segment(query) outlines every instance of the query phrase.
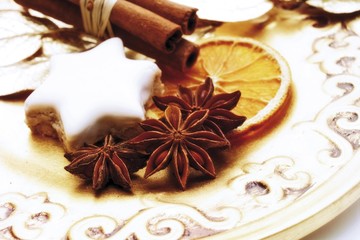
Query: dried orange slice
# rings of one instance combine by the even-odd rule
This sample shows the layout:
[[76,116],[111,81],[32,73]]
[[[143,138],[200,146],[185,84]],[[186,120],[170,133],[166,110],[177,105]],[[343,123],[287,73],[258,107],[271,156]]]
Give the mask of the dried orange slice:
[[[165,88],[164,95],[176,94],[177,90],[179,84],[188,87],[195,87],[202,83],[208,77],[212,77],[215,87],[215,93],[224,92],[232,92],[237,90],[241,90],[241,97],[236,107],[232,110],[235,114],[246,116],[248,120],[236,130],[243,132],[256,129],[260,127],[279,111],[286,101],[289,93],[291,78],[290,70],[286,61],[281,55],[272,48],[255,40],[247,38],[234,38],[216,37],[199,43],[200,47],[200,54],[195,66],[185,72],[180,72],[165,66],[160,66],[163,72],[162,80]],[[160,114],[153,107],[148,110],[148,114]]]

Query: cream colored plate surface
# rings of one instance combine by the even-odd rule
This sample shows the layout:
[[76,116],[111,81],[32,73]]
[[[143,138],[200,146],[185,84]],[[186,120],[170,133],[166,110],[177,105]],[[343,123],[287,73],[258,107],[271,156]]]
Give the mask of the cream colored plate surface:
[[229,23],[209,34],[252,37],[268,44],[281,53],[288,61],[293,75],[292,98],[288,110],[281,120],[274,122],[272,128],[250,139],[244,140],[217,162],[217,179],[211,180],[192,178],[186,191],[180,191],[166,174],[144,181],[140,171],[133,181],[133,193],[128,193],[111,186],[95,195],[90,186],[62,169],[68,162],[63,156],[63,150],[57,142],[32,136],[24,122],[23,99],[0,99],[0,237],[11,240],[13,236],[22,239],[96,239],[101,236],[105,239],[157,239],[191,239],[205,237],[212,239],[295,239],[304,236],[330,220],[360,197],[360,125],[359,121],[360,107],[360,44],[359,19],[339,21],[320,27],[314,27],[318,20],[309,20],[307,13],[273,10],[264,22]]

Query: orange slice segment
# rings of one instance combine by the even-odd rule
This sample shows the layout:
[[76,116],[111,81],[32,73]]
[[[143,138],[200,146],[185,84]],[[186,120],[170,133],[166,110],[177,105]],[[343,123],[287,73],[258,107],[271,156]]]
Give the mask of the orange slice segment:
[[[277,113],[288,97],[291,79],[290,71],[286,60],[272,48],[255,40],[247,38],[232,38],[216,37],[199,43],[200,47],[200,54],[195,66],[185,72],[176,71],[165,66],[160,66],[163,72],[162,80],[165,88],[164,95],[169,95],[176,94],[178,85],[182,85],[188,87],[195,87],[200,84],[208,77],[212,77],[215,87],[215,92],[232,92],[237,90],[241,90],[241,98],[237,105],[233,110],[234,114],[246,116],[248,120],[236,130],[244,132],[256,129],[262,125]],[[153,107],[148,110],[148,114],[153,115],[161,114]]]

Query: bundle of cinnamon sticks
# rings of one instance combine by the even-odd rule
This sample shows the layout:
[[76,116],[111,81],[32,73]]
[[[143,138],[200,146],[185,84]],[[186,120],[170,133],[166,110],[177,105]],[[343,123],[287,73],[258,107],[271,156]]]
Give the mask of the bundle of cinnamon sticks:
[[[197,25],[198,18],[196,14],[197,9],[185,6],[166,0],[118,0],[112,10],[110,17],[114,33],[123,40],[125,46],[135,51],[154,59],[159,62],[180,70],[185,70],[194,64],[198,56],[199,50],[197,45],[183,38],[183,34],[189,34],[193,33]],[[15,0],[15,2],[26,8],[30,8],[71,25],[77,28],[83,29],[81,11],[79,6],[80,0]]]

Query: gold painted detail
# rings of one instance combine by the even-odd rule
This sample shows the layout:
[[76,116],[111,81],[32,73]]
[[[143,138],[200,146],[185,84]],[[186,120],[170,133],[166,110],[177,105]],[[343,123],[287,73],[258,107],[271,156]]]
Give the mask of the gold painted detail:
[[289,204],[301,196],[309,190],[313,183],[313,179],[311,178],[310,174],[297,167],[294,160],[285,156],[277,156],[260,163],[248,163],[242,167],[243,173],[230,180],[228,186],[234,195],[231,199],[231,202],[227,202],[224,198],[225,204],[241,209],[243,217],[241,224],[244,224],[253,220],[260,216],[264,216],[271,213],[274,209],[283,207]]
[[317,158],[320,163],[330,166],[340,166],[351,160],[359,147],[360,123],[359,125],[360,107],[358,103],[360,94],[360,78],[352,75],[337,75],[327,79],[324,85],[324,90],[334,95],[334,100],[320,111],[312,121],[298,123],[295,127],[304,131],[314,131],[329,142],[329,148],[319,150],[318,153]]
[[351,160],[356,151],[360,148],[360,85],[360,47],[359,24],[354,21],[345,24],[344,28],[334,34],[317,39],[314,44],[314,54],[310,56],[308,60],[313,63],[318,63],[321,71],[328,75],[323,84],[323,89],[333,100],[319,112],[312,121],[300,123],[295,127],[308,128],[317,133],[328,140],[331,146],[327,149],[320,150],[318,154],[318,161],[329,166],[340,166]]
[[6,193],[0,195],[0,239],[38,239],[47,231],[51,231],[58,222],[58,220],[64,216],[65,212],[65,208],[59,204],[50,202],[46,193],[38,193],[29,197],[19,193]]
[[120,221],[108,216],[91,216],[83,219],[74,224],[67,233],[67,239],[71,240],[82,239],[164,239],[181,239],[205,237],[234,228],[240,220],[241,216],[238,210],[234,208],[222,208],[215,212],[213,212],[209,215],[204,213],[193,207],[179,204],[163,204],[163,205],[142,210],[130,219],[125,221]]
[[[352,75],[338,75],[328,79],[325,85],[329,91],[337,92],[342,94],[332,105],[335,112],[333,113],[332,117],[328,121],[330,128],[350,143],[353,151],[360,149],[360,106],[359,102],[360,98],[360,77]],[[337,105],[335,108],[333,105]]]
[[360,37],[357,32],[360,28],[358,21],[352,21],[339,31],[334,34],[320,38],[315,41],[313,45],[314,54],[309,57],[309,62],[314,63],[318,63],[321,71],[329,75],[330,76],[344,74],[350,74],[360,76]]
[[233,190],[240,196],[247,196],[258,205],[262,205],[267,206],[278,202],[291,195],[301,195],[311,184],[311,177],[308,173],[299,170],[294,166],[295,162],[288,157],[275,157],[260,163],[252,163],[246,164],[243,168],[244,174],[234,178],[230,182],[229,187]]

